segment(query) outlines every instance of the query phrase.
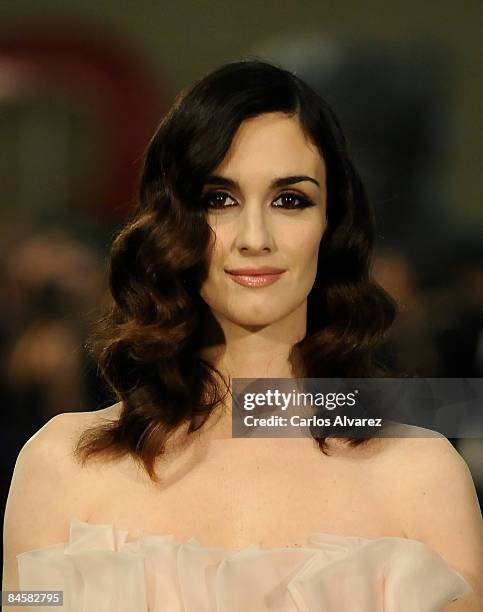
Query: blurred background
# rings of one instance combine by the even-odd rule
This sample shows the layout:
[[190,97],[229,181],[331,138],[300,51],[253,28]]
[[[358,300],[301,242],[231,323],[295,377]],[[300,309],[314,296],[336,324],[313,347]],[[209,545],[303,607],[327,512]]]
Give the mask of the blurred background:
[[[106,258],[112,238],[133,204],[142,155],[149,139],[178,91],[224,62],[258,56],[293,70],[330,102],[341,121],[376,212],[378,245],[373,273],[398,302],[402,312],[381,353],[390,366],[409,373],[429,377],[483,377],[483,208],[481,198],[481,123],[481,3],[427,2],[403,0],[331,3],[308,0],[298,3],[179,0],[175,3],[141,0],[82,2],[78,0],[3,0],[0,10],[0,392],[0,512],[5,503],[16,456],[25,441],[56,413],[102,408],[112,402],[84,348],[89,323],[106,292]],[[469,464],[481,501],[483,497],[483,444],[480,438],[451,439]]]

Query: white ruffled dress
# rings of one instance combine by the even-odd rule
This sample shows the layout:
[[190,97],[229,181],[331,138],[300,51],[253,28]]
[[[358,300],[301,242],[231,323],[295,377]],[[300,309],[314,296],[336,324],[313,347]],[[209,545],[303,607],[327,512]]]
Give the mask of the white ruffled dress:
[[[58,590],[64,593],[62,607],[41,607],[43,611],[67,612],[440,612],[447,604],[472,590],[469,584],[435,551],[419,541],[396,537],[368,538],[313,533],[303,546],[265,549],[258,543],[239,549],[203,547],[195,538],[179,543],[173,535],[149,535],[127,543],[128,532],[107,524],[91,524],[72,519],[68,543],[56,544],[17,555],[20,590]],[[39,607],[25,608],[35,612]]]

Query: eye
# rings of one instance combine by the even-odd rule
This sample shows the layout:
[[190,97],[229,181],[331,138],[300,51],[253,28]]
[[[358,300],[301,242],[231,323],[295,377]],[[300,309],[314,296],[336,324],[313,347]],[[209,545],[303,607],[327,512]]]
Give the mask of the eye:
[[[214,191],[206,193],[202,198],[203,205],[207,209],[225,209],[230,208],[236,205],[236,201],[227,193],[222,191]],[[314,205],[309,199],[294,192],[287,192],[280,195],[275,202],[282,200],[282,204],[274,204],[274,208],[291,209],[302,209]],[[232,201],[232,203],[227,203],[227,199]]]
[[[287,192],[280,195],[275,202],[282,199],[285,203],[274,205],[275,208],[294,209],[301,209],[306,208],[313,205],[313,204],[309,199],[304,197],[299,194],[292,192]],[[296,203],[298,200],[298,204]]]
[[226,192],[218,191],[209,192],[202,197],[202,201],[205,208],[210,209],[219,209],[228,208],[234,206],[234,204],[227,204],[225,199],[229,198],[232,202],[236,202]]

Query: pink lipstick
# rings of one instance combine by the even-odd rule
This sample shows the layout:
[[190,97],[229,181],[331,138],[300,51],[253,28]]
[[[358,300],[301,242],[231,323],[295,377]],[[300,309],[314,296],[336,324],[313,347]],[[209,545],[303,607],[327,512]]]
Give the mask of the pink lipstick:
[[249,268],[225,269],[225,272],[230,275],[233,281],[241,285],[254,288],[267,286],[273,284],[281,277],[285,270],[283,269],[272,267],[261,267],[257,268]]

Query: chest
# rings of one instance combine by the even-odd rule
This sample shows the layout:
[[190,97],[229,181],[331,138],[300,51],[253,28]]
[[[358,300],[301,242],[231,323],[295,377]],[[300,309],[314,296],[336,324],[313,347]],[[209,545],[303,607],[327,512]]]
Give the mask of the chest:
[[385,498],[372,462],[357,462],[327,457],[300,441],[272,441],[260,446],[260,441],[240,440],[229,444],[214,445],[203,454],[199,450],[183,454],[159,467],[161,482],[156,485],[144,479],[137,479],[125,471],[104,475],[104,486],[100,486],[89,515],[89,522],[114,524],[119,528],[127,529],[133,538],[145,534],[173,534],[181,542],[194,536],[207,546],[238,547],[261,541],[266,547],[302,545],[311,533],[328,533],[374,537],[403,534],[391,516],[391,506]]

